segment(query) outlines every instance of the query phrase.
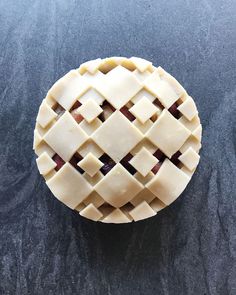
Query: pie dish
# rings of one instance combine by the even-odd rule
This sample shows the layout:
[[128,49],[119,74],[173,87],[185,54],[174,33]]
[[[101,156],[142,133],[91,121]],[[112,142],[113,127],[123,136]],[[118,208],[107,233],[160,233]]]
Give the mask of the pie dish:
[[76,210],[83,216],[92,220],[108,223],[126,223],[151,217],[174,201],[183,191],[189,182],[198,164],[202,130],[196,106],[193,100],[177,80],[160,67],[154,67],[151,62],[137,57],[128,58],[118,57],[98,59],[84,63],[77,70],[72,70],[56,82],[48,92],[39,109],[34,132],[34,142],[33,147],[38,157],[36,161],[40,173],[45,179],[47,185],[56,198],[72,209]]

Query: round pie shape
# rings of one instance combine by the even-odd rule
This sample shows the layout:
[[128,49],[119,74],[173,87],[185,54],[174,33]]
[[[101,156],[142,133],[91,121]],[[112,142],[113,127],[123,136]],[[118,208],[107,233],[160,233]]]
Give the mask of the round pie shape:
[[128,58],[118,57],[98,59],[84,63],[77,70],[72,70],[56,82],[48,92],[39,109],[34,132],[34,150],[38,157],[36,161],[40,173],[44,177],[49,188],[56,198],[72,209],[76,210],[83,216],[92,220],[108,223],[126,223],[151,217],[174,201],[183,191],[190,180],[198,164],[202,129],[196,106],[193,100],[182,86],[173,77],[160,67],[154,67],[151,62],[137,57]]

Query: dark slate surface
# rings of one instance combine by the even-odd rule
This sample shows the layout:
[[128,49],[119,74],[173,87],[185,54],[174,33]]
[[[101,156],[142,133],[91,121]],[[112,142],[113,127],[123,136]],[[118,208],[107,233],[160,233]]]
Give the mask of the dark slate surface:
[[[236,250],[236,126],[236,1],[179,0],[169,1],[104,1],[93,0],[87,1],[1,0],[0,8],[0,169],[0,294],[110,294],[114,295],[151,294],[198,294],[236,294],[236,270],[235,266]],[[152,219],[134,224],[117,226],[94,223],[86,220],[57,201],[50,193],[37,171],[32,146],[34,123],[38,108],[50,85],[69,70],[90,59],[115,55],[138,56],[151,60],[155,65],[161,65],[183,84],[196,101],[204,129],[200,165],[185,193],[176,202]]]

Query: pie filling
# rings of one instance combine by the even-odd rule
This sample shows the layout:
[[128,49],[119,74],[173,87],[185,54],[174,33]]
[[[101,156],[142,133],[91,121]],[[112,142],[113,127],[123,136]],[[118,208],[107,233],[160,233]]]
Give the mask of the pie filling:
[[196,107],[193,100],[176,80],[161,68],[155,68],[150,62],[137,58],[113,58],[102,60],[96,60],[84,64],[77,70],[73,70],[53,85],[40,108],[34,135],[34,149],[38,157],[37,162],[40,173],[44,176],[50,189],[57,198],[71,208],[79,211],[81,215],[90,219],[103,222],[124,223],[150,217],[174,201],[183,191],[195,170],[199,160],[198,152],[201,146],[201,126]]
[[[106,154],[104,154],[98,159],[102,161],[104,165],[99,170],[105,175],[114,167],[116,163]],[[99,115],[99,119],[103,122],[109,118],[116,109],[106,101],[101,105],[103,112]],[[79,109],[82,104],[77,100],[70,110],[71,114],[77,123],[81,123],[84,119],[82,115],[80,114]],[[150,170],[155,174],[157,173],[166,157],[164,153],[158,149],[152,154],[160,161]],[[130,174],[134,175],[137,171],[129,162],[133,157],[129,152],[120,162],[126,169]],[[128,120],[132,122],[135,120],[135,116],[128,109],[134,105],[130,104],[123,107],[119,110]],[[75,169],[82,174],[84,173],[83,169],[77,166],[78,162],[82,160],[82,158],[77,152],[70,161],[70,162]],[[180,119],[180,113],[177,109],[179,105],[175,102],[168,110],[175,118]],[[57,165],[54,169],[57,171],[63,166],[65,162],[63,160],[60,156],[56,154],[53,158]],[[182,152],[178,151],[170,159],[171,162],[178,167],[180,163],[178,159]],[[60,117],[65,111],[58,103],[54,110],[58,115],[57,119],[61,118]],[[157,99],[152,103],[163,109],[164,108]],[[158,118],[154,116],[150,119],[155,122],[155,120]]]

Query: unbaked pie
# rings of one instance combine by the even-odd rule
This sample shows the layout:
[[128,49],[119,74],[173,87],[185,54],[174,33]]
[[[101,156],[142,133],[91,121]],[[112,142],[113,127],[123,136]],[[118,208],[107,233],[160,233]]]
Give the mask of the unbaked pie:
[[156,68],[149,61],[134,57],[130,58],[115,57],[93,60],[82,64],[79,68],[68,73],[56,82],[48,92],[39,109],[34,134],[34,150],[38,157],[36,161],[40,173],[45,179],[47,185],[56,198],[72,209],[76,210],[83,216],[92,220],[110,223],[124,223],[149,218],[165,207],[171,204],[183,191],[190,180],[198,164],[202,129],[195,103],[182,86],[169,74],[160,67]]

